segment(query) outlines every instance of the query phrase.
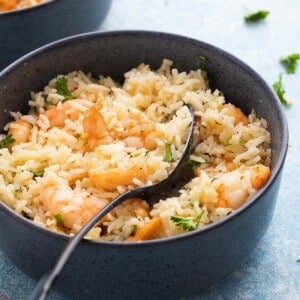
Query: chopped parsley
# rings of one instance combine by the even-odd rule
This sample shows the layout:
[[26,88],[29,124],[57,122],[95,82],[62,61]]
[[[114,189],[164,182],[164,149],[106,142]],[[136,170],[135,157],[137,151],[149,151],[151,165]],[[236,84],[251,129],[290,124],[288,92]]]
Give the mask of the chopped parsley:
[[202,62],[206,60],[206,57],[203,55],[199,55],[196,62],[196,67],[200,67],[202,63]]
[[255,12],[251,12],[244,16],[244,20],[247,22],[251,23],[258,22],[264,19],[269,15],[269,11],[263,10],[259,10]]
[[285,91],[282,84],[282,73],[280,73],[279,76],[278,81],[277,81],[273,84],[273,88],[278,97],[280,101],[284,106],[288,106],[290,103],[288,99],[287,99],[285,95]]
[[58,94],[62,96],[64,96],[65,99],[62,101],[66,101],[72,98],[72,95],[69,89],[67,84],[68,82],[67,78],[63,77],[58,77],[56,83],[55,89],[56,88]]
[[170,143],[165,142],[165,152],[163,160],[165,162],[172,162],[174,161],[173,158],[172,154],[171,145]]
[[239,142],[241,145],[245,145],[247,142],[247,140],[242,138],[241,138]]
[[33,172],[35,178],[36,177],[42,177],[44,174],[44,170],[40,170],[42,171]]
[[65,225],[62,217],[60,213],[55,215],[54,214],[54,218],[55,218],[58,225],[62,227],[65,227]]
[[232,144],[227,141],[226,143],[226,141],[222,141],[221,144],[225,147],[231,146]]
[[4,148],[8,148],[7,147],[15,142],[15,140],[10,133],[9,135],[8,135],[3,139],[0,141],[0,149]]
[[280,58],[280,62],[282,63],[285,68],[286,72],[290,74],[294,74],[296,71],[298,63],[298,60],[300,60],[300,53],[292,53],[292,54],[285,56],[284,56]]
[[177,61],[174,65],[175,68],[179,70],[180,69],[181,70],[185,68],[186,64],[187,63],[183,60],[178,60],[180,61]]
[[210,163],[210,161],[208,160],[204,160],[204,162],[200,162],[192,159],[189,157],[189,159],[187,161],[188,164],[194,167],[204,164]]
[[197,229],[199,223],[203,214],[204,214],[204,211],[201,212],[201,213],[194,217],[187,217],[171,216],[170,219],[174,222],[176,226],[180,227],[184,230],[192,231],[196,229]]

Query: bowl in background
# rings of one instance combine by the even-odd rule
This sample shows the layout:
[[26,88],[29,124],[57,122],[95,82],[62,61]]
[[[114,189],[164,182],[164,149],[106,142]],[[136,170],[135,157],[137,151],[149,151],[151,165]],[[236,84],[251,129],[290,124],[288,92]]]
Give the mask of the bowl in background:
[[24,54],[41,46],[48,43],[68,36],[96,30],[103,21],[109,11],[112,0],[48,0],[41,4],[23,9],[4,12],[0,12],[0,70]]
[[[0,109],[1,113],[0,124],[2,128],[11,118],[9,111],[20,111],[24,113],[28,111],[27,101],[30,97],[30,91],[39,91],[55,76],[75,70],[90,72],[95,76],[102,74],[118,79],[127,71],[141,63],[147,63],[153,68],[158,68],[165,57],[176,62],[185,62],[185,70],[195,69],[200,56],[204,56],[200,67],[208,72],[212,89],[217,88],[223,92],[227,100],[241,108],[248,114],[254,108],[258,116],[267,120],[271,137],[272,159],[270,180],[246,204],[227,217],[202,229],[174,237],[136,243],[84,241],[78,247],[56,283],[55,287],[74,297],[92,299],[101,297],[105,299],[139,298],[143,299],[178,298],[196,294],[228,274],[238,269],[254,249],[266,231],[273,215],[287,149],[288,133],[285,115],[277,98],[262,78],[244,63],[224,51],[206,43],[185,37],[165,33],[138,31],[118,31],[114,32],[84,34],[66,39],[47,45],[24,56],[0,73]],[[2,251],[24,272],[34,278],[38,278],[52,267],[55,260],[69,237],[40,227],[16,213],[0,201],[0,246]]]

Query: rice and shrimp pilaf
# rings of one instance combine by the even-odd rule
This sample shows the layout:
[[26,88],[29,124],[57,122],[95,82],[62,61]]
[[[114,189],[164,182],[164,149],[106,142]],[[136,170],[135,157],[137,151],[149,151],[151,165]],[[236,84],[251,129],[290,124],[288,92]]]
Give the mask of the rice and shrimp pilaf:
[[36,5],[40,4],[47,0],[0,0],[0,12],[3,11],[7,11],[19,9],[25,8]]
[[270,137],[265,120],[257,118],[254,111],[247,117],[238,107],[226,102],[221,92],[210,90],[204,71],[178,72],[170,60],[165,60],[157,71],[152,71],[148,65],[142,64],[126,73],[122,86],[111,78],[100,76],[99,80],[80,71],[58,76],[50,81],[43,91],[32,93],[29,103],[30,111],[27,115],[12,111],[13,121],[6,125],[7,135],[0,135],[0,199],[17,212],[37,224],[59,232],[74,234],[94,215],[117,196],[129,189],[158,182],[167,177],[180,157],[186,140],[189,124],[193,121],[185,103],[191,104],[195,111],[194,149],[189,161],[194,165],[194,178],[180,191],[180,196],[163,199],[152,207],[140,199],[127,200],[104,217],[95,228],[90,231],[86,238],[114,241],[137,241],[172,236],[197,229],[223,218],[241,206],[252,195],[265,184],[269,177],[271,156]]

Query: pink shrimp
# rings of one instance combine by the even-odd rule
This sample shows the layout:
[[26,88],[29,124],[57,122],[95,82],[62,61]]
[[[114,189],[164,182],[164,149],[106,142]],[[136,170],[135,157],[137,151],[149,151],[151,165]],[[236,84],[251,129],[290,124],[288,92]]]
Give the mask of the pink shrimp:
[[100,111],[96,104],[95,106],[86,111],[83,122],[84,131],[88,136],[88,145],[90,150],[92,151],[98,146],[102,144],[107,144],[111,143],[116,140],[124,140],[125,144],[130,147],[142,148],[143,147],[149,150],[155,149],[157,145],[156,140],[157,133],[156,133],[154,125],[145,117],[138,115],[131,114],[120,116],[121,121],[123,125],[123,131],[117,131],[113,129],[109,130]]

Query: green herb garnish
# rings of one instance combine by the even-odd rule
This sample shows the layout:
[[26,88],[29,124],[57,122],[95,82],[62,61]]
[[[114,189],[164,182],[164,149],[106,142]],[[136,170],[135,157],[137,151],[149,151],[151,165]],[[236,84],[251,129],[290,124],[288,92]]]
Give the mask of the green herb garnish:
[[203,55],[199,55],[196,62],[196,67],[200,67],[202,63],[202,62],[206,60],[206,57]]
[[278,97],[280,101],[284,106],[288,106],[290,103],[288,99],[287,99],[285,95],[285,91],[282,84],[282,73],[280,73],[279,76],[278,81],[277,81],[273,84],[273,88]]
[[34,172],[33,171],[34,177],[42,177],[44,174],[44,170],[40,171]]
[[58,77],[56,83],[55,89],[56,88],[58,94],[62,96],[64,96],[65,100],[64,98],[63,102],[68,100],[72,98],[72,95],[67,85],[68,81],[65,77]]
[[292,53],[292,54],[285,56],[284,56],[280,58],[280,62],[282,63],[285,68],[286,72],[290,74],[294,74],[296,71],[298,63],[298,60],[300,60],[300,53]]
[[204,214],[204,211],[203,211],[195,217],[187,217],[171,216],[170,219],[174,222],[176,226],[180,227],[184,230],[192,231],[196,229],[197,229],[199,223],[203,214]]
[[246,140],[242,138],[241,138],[239,142],[241,145],[245,145],[247,142],[247,140]]
[[171,144],[166,142],[165,143],[165,152],[163,160],[165,162],[172,162],[174,161],[172,155]]
[[269,11],[263,10],[259,10],[255,12],[251,12],[244,16],[244,20],[247,22],[256,22],[260,21],[264,19],[269,15]]
[[225,147],[231,146],[232,144],[227,141],[228,142],[222,141],[221,144]]
[[189,157],[189,160],[188,158],[187,163],[194,167],[204,164],[210,163],[210,161],[208,160],[204,160],[204,162],[200,162],[192,159]]
[[180,69],[181,70],[185,68],[186,64],[187,63],[183,60],[178,60],[180,61],[177,61],[174,65],[175,68],[179,70]]
[[65,227],[65,225],[62,217],[60,213],[55,215],[54,216],[58,225],[62,227]]
[[3,139],[0,141],[0,149],[4,148],[8,148],[7,147],[15,142],[15,140],[10,133],[9,135],[8,135]]

